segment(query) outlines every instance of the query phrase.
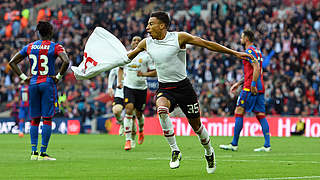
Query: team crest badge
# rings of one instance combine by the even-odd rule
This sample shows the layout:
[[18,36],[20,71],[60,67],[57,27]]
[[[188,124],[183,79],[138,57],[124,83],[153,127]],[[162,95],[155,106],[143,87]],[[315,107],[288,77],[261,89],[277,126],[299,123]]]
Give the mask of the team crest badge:
[[142,63],[142,59],[140,57],[139,62],[140,63]]

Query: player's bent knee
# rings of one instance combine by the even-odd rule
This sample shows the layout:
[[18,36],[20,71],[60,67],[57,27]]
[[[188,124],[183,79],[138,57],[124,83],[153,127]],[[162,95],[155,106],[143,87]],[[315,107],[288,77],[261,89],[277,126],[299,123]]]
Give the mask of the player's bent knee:
[[159,107],[161,106],[170,107],[170,105],[171,105],[169,100],[165,97],[161,97],[157,99],[156,102],[156,106]]
[[114,114],[117,114],[122,112],[123,106],[119,104],[118,104],[114,106],[113,106],[112,110]]
[[133,103],[130,103],[125,106],[126,112],[128,114],[132,114],[134,109],[134,107]]

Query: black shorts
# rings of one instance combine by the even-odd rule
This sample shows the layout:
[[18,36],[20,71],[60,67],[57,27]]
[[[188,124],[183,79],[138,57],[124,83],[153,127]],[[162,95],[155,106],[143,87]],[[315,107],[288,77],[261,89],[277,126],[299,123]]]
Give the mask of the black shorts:
[[125,86],[124,89],[124,104],[126,105],[130,103],[133,103],[135,109],[141,112],[144,111],[146,105],[147,89],[144,90],[132,89]]
[[177,105],[179,106],[186,116],[188,118],[196,118],[200,117],[200,110],[198,101],[197,96],[193,88],[193,87],[188,78],[178,82],[170,83],[163,83],[159,82],[159,88],[156,93],[156,98],[165,97],[170,101],[171,105],[169,111],[170,112],[172,112]]
[[112,105],[114,106],[118,104],[124,106],[124,99],[119,97],[115,97],[113,102]]

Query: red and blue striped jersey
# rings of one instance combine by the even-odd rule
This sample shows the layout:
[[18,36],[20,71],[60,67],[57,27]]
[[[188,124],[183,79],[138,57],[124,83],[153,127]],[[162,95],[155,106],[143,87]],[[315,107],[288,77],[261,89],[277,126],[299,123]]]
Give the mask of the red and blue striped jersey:
[[30,74],[32,75],[30,82],[30,85],[34,84],[38,84],[44,82],[53,82],[53,78],[48,78],[48,76],[55,75],[55,61],[59,53],[63,52],[65,51],[63,47],[57,43],[47,40],[40,40],[33,42],[25,46],[20,52],[21,55],[29,58],[30,66],[31,66],[30,70]]
[[29,86],[27,85],[23,85],[19,88],[20,92],[20,107],[28,107],[29,105]]
[[[262,63],[263,59],[261,51],[258,49],[253,45],[246,50],[246,53],[251,54],[254,56],[255,60],[256,60],[259,62],[260,70],[259,77],[256,84],[257,89],[259,93],[264,93],[265,91],[263,79],[263,73],[262,75],[263,70],[262,67]],[[255,61],[249,58],[247,58],[243,60],[243,65],[244,79],[244,83],[243,90],[248,91],[252,90],[251,89],[251,84],[253,77],[253,66],[250,64],[254,62]]]

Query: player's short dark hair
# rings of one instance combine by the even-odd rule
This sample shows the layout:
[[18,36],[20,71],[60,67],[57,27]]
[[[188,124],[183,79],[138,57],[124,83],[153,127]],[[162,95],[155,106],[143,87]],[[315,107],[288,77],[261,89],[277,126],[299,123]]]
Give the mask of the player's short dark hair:
[[167,29],[169,28],[170,22],[170,18],[168,14],[169,13],[167,13],[163,11],[159,11],[151,13],[150,17],[155,17],[163,23],[164,23]]
[[51,36],[53,33],[53,27],[49,22],[45,21],[39,21],[39,23],[37,25],[36,30],[39,31],[40,35],[43,37],[51,37]]
[[255,40],[254,34],[252,30],[248,29],[247,29],[243,31],[244,36],[246,36],[250,42],[254,42]]

